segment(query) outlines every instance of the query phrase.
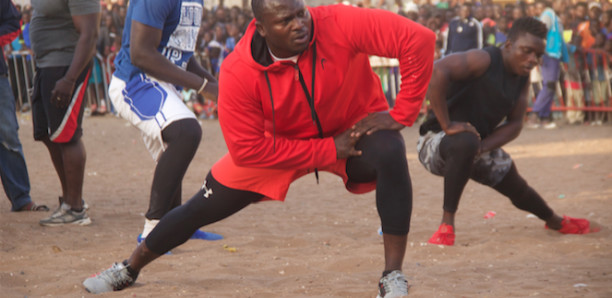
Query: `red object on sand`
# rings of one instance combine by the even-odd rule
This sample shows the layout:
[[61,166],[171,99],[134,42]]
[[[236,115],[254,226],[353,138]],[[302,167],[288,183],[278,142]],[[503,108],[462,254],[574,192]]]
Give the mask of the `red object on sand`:
[[496,212],[494,211],[490,211],[488,212],[484,215],[485,220],[486,219],[489,219],[494,217],[496,214]]

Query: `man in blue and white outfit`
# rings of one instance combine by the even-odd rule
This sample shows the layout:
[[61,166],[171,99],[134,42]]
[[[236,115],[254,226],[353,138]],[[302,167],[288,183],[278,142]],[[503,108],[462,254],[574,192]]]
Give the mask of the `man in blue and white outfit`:
[[[203,0],[133,0],[129,3],[122,40],[122,46],[115,60],[116,70],[113,75],[109,88],[109,95],[116,110],[121,117],[129,121],[141,131],[146,147],[157,162],[152,184],[149,207],[147,211],[143,233],[137,238],[139,242],[146,238],[162,216],[175,207],[181,205],[181,184],[188,166],[195,154],[201,139],[201,128],[194,114],[183,103],[180,93],[180,88],[191,88],[210,98],[216,98],[218,91],[217,81],[195,59],[193,53],[201,21],[203,4]],[[197,231],[192,238],[214,237],[218,235]]]

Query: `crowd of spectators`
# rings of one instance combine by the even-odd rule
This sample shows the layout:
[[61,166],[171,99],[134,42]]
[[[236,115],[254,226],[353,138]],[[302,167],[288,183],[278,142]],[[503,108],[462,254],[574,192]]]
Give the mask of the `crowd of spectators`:
[[[537,9],[537,4],[552,8],[555,1],[560,8],[559,17],[563,26],[563,37],[568,49],[568,58],[566,62],[561,63],[561,73],[557,86],[556,106],[562,108],[554,114],[559,118],[565,116],[565,121],[570,124],[582,124],[601,125],[606,122],[612,122],[612,108],[610,104],[612,73],[610,59],[612,55],[612,3],[605,0],[577,1],[573,0],[529,1],[504,1],[505,5],[491,0],[475,1],[449,0],[451,1],[417,0],[405,2],[381,0],[375,3],[367,2],[358,2],[354,5],[392,10],[426,26],[438,34],[435,57],[439,58],[452,53],[489,46],[501,46],[506,40],[506,36],[514,20],[524,16],[540,18],[542,11]],[[531,75],[532,87],[530,98],[535,99],[542,86],[540,68],[535,68]],[[344,4],[353,4],[345,0]]]
[[[563,72],[559,82],[558,104],[571,103],[580,111],[570,110],[568,114],[571,123],[592,123],[599,124],[610,120],[606,113],[595,109],[585,109],[584,106],[609,106],[610,80],[608,54],[612,53],[612,4],[605,0],[583,2],[572,0],[553,0],[563,2],[565,8],[559,16],[564,27],[563,36],[570,49],[570,60],[562,65]],[[491,0],[474,1],[456,0],[406,0],[337,0],[342,4],[373,8],[386,9],[402,15],[429,28],[437,34],[435,58],[456,52],[493,45],[502,45],[506,40],[506,35],[514,20],[524,16],[539,17],[535,2],[522,1],[495,3]],[[196,51],[201,64],[216,76],[224,59],[232,51],[253,18],[249,3],[244,1],[244,7],[234,6],[226,7],[221,0],[209,9],[204,9]],[[127,5],[127,1],[119,0],[112,4],[102,1],[102,16],[97,49],[103,63],[109,63],[112,72],[112,60],[120,47]],[[31,14],[31,7],[20,7],[23,22],[22,33],[4,52],[29,50],[28,25]],[[215,104],[197,97],[196,93],[185,90],[184,95],[187,102],[203,117],[214,117]],[[537,69],[532,75],[534,99],[539,89]],[[582,98],[576,104],[572,97]],[[100,81],[92,83],[100,88]]]

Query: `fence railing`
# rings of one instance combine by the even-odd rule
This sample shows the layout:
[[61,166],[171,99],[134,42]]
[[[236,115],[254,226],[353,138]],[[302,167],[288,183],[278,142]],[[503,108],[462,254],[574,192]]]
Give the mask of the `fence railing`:
[[[557,96],[552,107],[553,111],[564,112],[571,111],[594,112],[612,112],[611,100],[612,94],[611,78],[612,80],[611,56],[602,50],[590,50],[579,53],[573,53],[569,63],[562,63],[562,77],[557,86]],[[31,98],[35,68],[35,64],[30,52],[26,51],[17,51],[9,54],[6,58],[9,71],[10,80],[17,103],[18,110],[26,110],[31,104]],[[105,58],[98,53],[93,57],[93,67],[86,94],[87,106],[92,108],[101,107],[105,109],[111,109],[111,104],[107,91],[111,76],[114,70],[113,65],[114,53]],[[393,106],[400,87],[401,78],[398,60],[372,56],[370,60],[373,69],[380,79],[382,88],[391,107]],[[422,113],[426,112],[429,106],[426,99],[423,104]],[[537,90],[531,90],[532,104],[537,95]],[[541,84],[532,82],[536,89],[541,88]]]
[[[561,112],[575,111],[586,112],[612,112],[612,89],[611,82],[612,78],[611,55],[602,50],[589,50],[581,52],[573,53],[569,63],[562,63],[562,75],[556,87],[557,95],[552,107],[552,111]],[[372,56],[370,62],[372,67],[381,80],[381,84],[390,106],[393,106],[400,84],[401,78],[398,68],[398,60]],[[530,93],[531,102],[527,110],[531,111],[531,106],[537,97],[537,93],[542,87],[541,81],[532,82]],[[425,99],[421,113],[427,112],[429,102]],[[612,121],[609,117],[608,121]]]
[[[16,101],[16,106],[18,111],[26,111],[31,107],[34,78],[36,69],[34,59],[32,55],[29,51],[15,51],[6,56],[6,61],[9,73],[9,79]],[[107,92],[110,79],[111,70],[108,66],[110,65],[108,59],[105,60],[98,52],[92,59],[92,70],[85,94],[86,98],[87,108],[94,109],[110,107],[110,102]]]
[[25,107],[31,106],[31,98],[33,79],[35,71],[35,63],[29,51],[15,51],[6,56],[6,61],[9,73],[9,81],[13,90],[14,95],[16,99],[17,108],[20,110]]

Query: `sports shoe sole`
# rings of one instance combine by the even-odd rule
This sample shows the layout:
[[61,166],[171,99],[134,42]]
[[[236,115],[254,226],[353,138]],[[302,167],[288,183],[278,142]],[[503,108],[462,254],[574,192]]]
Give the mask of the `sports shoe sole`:
[[79,225],[81,226],[90,225],[92,222],[90,218],[86,218],[84,219],[83,219],[71,222],[61,223],[39,223],[40,225],[45,226],[54,227],[58,226],[71,225]]

